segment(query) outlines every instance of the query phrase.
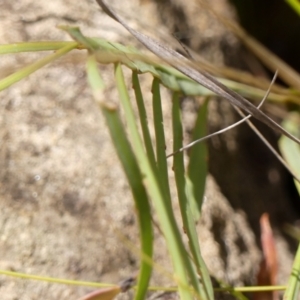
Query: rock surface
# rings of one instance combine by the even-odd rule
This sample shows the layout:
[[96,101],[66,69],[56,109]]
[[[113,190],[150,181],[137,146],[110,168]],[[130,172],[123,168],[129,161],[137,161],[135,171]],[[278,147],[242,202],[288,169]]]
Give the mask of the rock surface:
[[[86,79],[84,68],[85,53],[75,52],[44,68],[1,93],[0,118],[1,159],[0,164],[0,199],[2,210],[0,218],[0,269],[12,270],[31,274],[70,279],[115,283],[132,275],[138,268],[138,257],[118,237],[119,231],[135,244],[139,243],[131,194],[110,141],[103,118],[92,98]],[[5,0],[0,3],[0,43],[46,40],[69,40],[65,33],[54,27],[60,24],[78,25],[87,36],[98,36],[127,44],[136,44],[133,38],[118,24],[102,13],[93,0],[77,2],[62,0],[45,1],[25,0],[12,2]],[[213,276],[230,284],[239,285],[252,282],[259,266],[260,256],[255,236],[248,225],[245,213],[233,209],[221,193],[213,178],[209,176],[207,181],[206,200],[203,210],[203,217],[199,225],[199,236],[204,257]],[[0,276],[0,292],[2,300],[53,299],[76,299],[93,289],[16,279],[5,276]],[[157,33],[166,34],[168,29],[157,13],[155,3],[139,4],[137,0],[119,1],[115,0],[109,2],[130,19],[133,25],[153,35]],[[203,43],[214,62],[223,64],[221,41],[226,35],[229,41],[235,41],[223,28],[205,15],[205,9],[194,29],[200,30],[202,39],[194,40],[196,47]],[[40,54],[5,55],[0,64],[2,77],[39,58]],[[163,265],[167,270],[171,270],[163,238],[157,233],[155,261]],[[108,97],[117,98],[112,77],[112,67],[103,68],[108,87]],[[153,277],[153,284],[172,285],[170,279],[155,271]],[[225,1],[214,0],[215,6],[231,16],[232,12]],[[169,119],[170,101],[165,101],[165,118]],[[184,11],[179,0],[174,5],[189,15],[191,11]],[[144,81],[149,88],[150,77],[146,75]],[[171,17],[161,10],[162,19]],[[195,16],[191,15],[190,22],[194,22]],[[174,208],[179,211],[175,199]],[[169,93],[163,92],[167,99]]]

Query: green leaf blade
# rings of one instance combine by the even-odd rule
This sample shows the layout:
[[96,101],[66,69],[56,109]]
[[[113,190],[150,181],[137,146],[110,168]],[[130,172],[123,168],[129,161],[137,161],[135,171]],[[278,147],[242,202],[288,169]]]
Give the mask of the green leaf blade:
[[[108,128],[115,148],[132,191],[133,197],[135,202],[140,230],[141,249],[142,255],[139,277],[136,292],[136,299],[142,299],[145,297],[149,283],[152,271],[152,266],[148,261],[152,259],[153,251],[153,236],[151,216],[151,211],[146,190],[143,183],[143,178],[136,159],[126,135],[124,128],[117,111],[106,105],[100,105],[101,109],[105,117]],[[87,68],[89,81],[95,95],[99,94],[99,90],[103,90],[104,86],[103,82],[97,68],[95,57],[90,57],[88,61]],[[146,256],[147,260],[142,258]]]
[[[191,268],[190,271],[191,280],[195,289],[199,295],[201,299],[206,300],[204,299],[210,300],[214,299],[212,284],[209,275],[206,265],[201,255],[198,238],[193,215],[190,204],[190,199],[188,199],[186,192],[186,182],[184,162],[184,155],[182,151],[174,155],[174,162],[173,167],[178,194],[179,201],[184,230],[188,236],[190,249],[193,256],[193,259],[198,273],[201,277],[203,284],[200,284],[197,274],[195,274]],[[174,152],[182,147],[183,133],[178,93],[174,93],[173,96],[172,119],[173,125],[173,150]],[[185,263],[189,266],[188,262]]]
[[294,261],[291,274],[289,280],[287,288],[284,294],[283,300],[298,300],[299,298],[300,278],[300,244],[299,244],[298,248]]
[[[294,143],[286,137],[282,136],[279,141],[279,147],[285,159],[290,167],[298,178],[300,177],[300,147],[299,145]],[[300,117],[299,113],[295,112],[288,114],[288,115],[283,122],[282,125],[285,129],[290,131],[290,132],[296,136],[300,137]],[[296,180],[294,180],[297,189],[300,196],[300,183]]]
[[144,140],[145,147],[147,152],[148,158],[150,162],[152,169],[155,170],[156,168],[156,161],[154,151],[150,134],[148,124],[148,122],[146,110],[142,93],[137,72],[133,70],[132,75],[132,83],[136,99],[138,109],[139,113],[141,126]]
[[38,61],[33,63],[30,65],[23,68],[12,74],[1,80],[0,81],[0,91],[1,91],[9,87],[19,81],[25,78],[39,69],[59,58],[77,47],[78,43],[69,43],[69,44],[60,49],[53,54],[49,55]]
[[[195,145],[190,149],[190,152],[188,168],[188,176],[192,184],[193,193],[196,203],[192,203],[192,207],[194,207],[195,217],[196,221],[200,218],[201,208],[203,200],[205,188],[206,178],[208,169],[207,165],[208,159],[208,151],[206,143],[202,142]],[[199,110],[193,132],[193,140],[197,140],[206,135],[206,128],[207,116],[208,112],[207,110],[208,102],[208,98],[203,104]]]
[[153,101],[152,100],[153,110],[154,126],[155,130],[156,140],[156,149],[157,165],[159,181],[162,189],[165,194],[165,198],[167,202],[166,204],[171,210],[172,208],[171,202],[170,185],[169,187],[168,169],[166,155],[166,144],[165,139],[162,106],[161,102],[160,89],[159,85],[160,81],[156,78],[153,79],[152,87]]
[[0,55],[9,54],[13,54],[27,52],[51,51],[58,50],[71,44],[74,44],[74,42],[51,41],[50,41],[41,41],[37,42],[32,42],[16,43],[10,44],[0,45]]
[[192,300],[193,296],[193,292],[190,288],[186,272],[186,268],[185,261],[187,254],[176,223],[174,215],[167,205],[155,172],[153,170],[145,152],[139,135],[133,110],[131,106],[129,97],[120,63],[115,64],[115,76],[122,106],[123,106],[131,135],[134,150],[141,170],[144,177],[144,181],[159,218],[160,224],[166,239],[169,252],[172,258],[175,271],[174,277],[178,285],[178,289],[181,299]]

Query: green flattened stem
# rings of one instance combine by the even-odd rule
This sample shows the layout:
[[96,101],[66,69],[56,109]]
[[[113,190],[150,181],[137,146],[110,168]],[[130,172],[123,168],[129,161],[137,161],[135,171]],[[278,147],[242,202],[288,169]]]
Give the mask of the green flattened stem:
[[156,140],[156,151],[157,163],[159,182],[161,185],[162,189],[165,194],[165,198],[167,202],[166,205],[172,210],[171,199],[170,188],[169,184],[168,169],[166,155],[166,146],[164,130],[163,115],[162,110],[160,90],[159,83],[159,79],[154,77],[152,85],[153,103],[152,102],[153,108],[153,112],[154,124]]
[[138,75],[136,71],[132,71],[132,83],[136,99],[140,120],[145,146],[149,160],[153,170],[157,169],[156,168],[156,161],[149,129],[146,110],[145,108],[144,101],[139,81]]
[[300,243],[298,247],[298,248],[293,265],[291,274],[289,280],[288,285],[283,298],[285,300],[298,300],[299,298],[300,277]]
[[[142,256],[140,270],[135,299],[144,299],[147,291],[152,270],[152,266],[148,261],[152,259],[153,247],[153,238],[151,216],[150,206],[148,201],[148,197],[143,182],[143,178],[136,159],[128,140],[122,123],[116,108],[112,105],[103,101],[102,100],[101,96],[104,86],[98,70],[96,61],[94,56],[90,56],[87,65],[88,79],[94,93],[96,99],[100,103],[100,107],[105,117],[108,128],[115,148],[123,168],[132,191],[133,196],[135,203],[140,230],[140,235]],[[142,258],[147,256],[147,260]]]
[[[153,59],[139,51],[133,47],[123,45],[119,43],[111,42],[98,38],[90,38],[83,35],[78,27],[62,26],[58,27],[65,31],[76,41],[83,47],[87,49],[96,56],[98,62],[105,64],[121,62],[131,69],[140,73],[150,73],[161,81],[162,84],[173,91],[177,91],[187,95],[198,95],[207,96],[214,95],[214,93],[187,77],[177,70],[171,67],[153,60]],[[219,81],[235,91],[246,97],[257,99],[263,98],[265,91],[261,89],[245,84],[226,79],[218,78]],[[280,93],[270,93],[268,98],[270,101],[283,102],[290,101],[299,104],[300,100],[299,94],[292,91],[282,89]],[[42,50],[51,50],[57,42],[42,42],[38,47]],[[21,47],[22,44],[3,45],[3,53],[14,52],[14,45]],[[24,44],[27,48],[31,45]],[[0,46],[0,55],[1,53],[1,44]],[[25,50],[28,51],[35,51],[33,50]],[[61,42],[62,44],[68,42]]]
[[178,289],[181,299],[188,300],[192,300],[194,294],[189,285],[189,281],[187,276],[186,263],[187,252],[186,251],[177,226],[173,212],[168,207],[164,198],[164,194],[161,190],[156,174],[153,170],[143,146],[138,130],[133,110],[131,105],[121,66],[118,62],[115,66],[115,76],[121,102],[124,109],[126,119],[128,126],[133,147],[140,168],[142,173],[144,183],[150,196],[158,215],[159,221],[165,237],[170,255],[172,259],[175,271],[174,278],[178,285]]
[[87,49],[91,51],[93,51],[97,50],[99,46],[94,40],[95,39],[90,39],[84,36],[81,32],[79,27],[66,26],[62,25],[63,26],[59,26],[59,28],[67,32],[74,40],[82,45]]
[[0,45],[0,55],[7,54],[12,54],[26,52],[50,51],[57,50],[58,50],[71,44],[74,44],[74,42],[48,41],[50,42],[40,41],[42,42],[34,42],[16,43],[10,44]]
[[28,76],[34,72],[57,59],[66,54],[72,50],[77,47],[77,43],[73,42],[56,51],[55,53],[48,56],[30,65],[23,68],[12,74],[1,80],[0,81],[0,91],[5,89],[17,82]]
[[[192,186],[192,190],[194,197],[191,197],[192,203],[191,201],[192,210],[194,213],[195,220],[199,220],[201,211],[201,208],[203,200],[206,180],[207,172],[208,152],[206,143],[202,142],[195,145],[190,149],[189,155],[188,172],[188,177],[190,181]],[[199,110],[196,122],[194,127],[193,134],[193,140],[200,139],[206,135],[207,112],[208,98],[203,104]]]
[[[294,143],[284,136],[282,136],[279,141],[279,146],[281,151],[283,155],[290,167],[295,173],[299,178],[300,174],[300,146]],[[300,275],[300,246],[299,244],[295,258],[290,277],[286,291],[284,295],[284,300],[295,300],[299,299]],[[296,136],[300,137],[300,118],[299,113],[294,112],[289,114],[283,122],[282,126]],[[300,184],[294,179],[299,195],[300,193]]]
[[296,13],[298,13],[299,17],[300,15],[300,4],[298,0],[286,0],[287,3],[293,8]]
[[[213,290],[209,274],[206,266],[201,255],[194,219],[189,200],[186,193],[186,182],[185,173],[183,152],[180,152],[174,155],[174,159],[173,170],[174,170],[176,183],[184,230],[188,237],[189,241],[189,245],[197,271],[201,277],[202,283],[201,286],[197,275],[194,271],[194,276],[191,278],[201,299],[205,299],[210,300],[214,299]],[[173,97],[172,119],[173,125],[173,138],[174,142],[173,147],[174,152],[182,147],[183,133],[181,117],[178,94],[174,92]]]
[[[282,154],[289,166],[293,171],[298,178],[300,177],[300,146],[284,136],[281,136],[279,143],[279,147]],[[300,116],[298,112],[294,112],[288,114],[288,115],[283,122],[282,126],[292,134],[297,137],[300,137]],[[294,180],[297,189],[300,196],[300,183],[296,180]]]

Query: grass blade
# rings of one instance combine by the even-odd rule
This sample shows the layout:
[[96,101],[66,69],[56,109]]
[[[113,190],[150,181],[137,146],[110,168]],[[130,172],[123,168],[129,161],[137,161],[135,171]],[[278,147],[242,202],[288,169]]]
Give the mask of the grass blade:
[[[153,238],[151,216],[150,207],[147,194],[143,184],[143,178],[139,168],[134,154],[128,140],[122,123],[116,109],[102,102],[100,106],[105,118],[114,145],[132,191],[137,211],[138,220],[140,229],[141,249],[143,254],[150,258],[152,257],[153,249]],[[143,260],[141,262],[140,273],[135,297],[142,300],[145,296],[151,275],[152,267],[147,261]],[[97,98],[103,87],[103,82],[98,72],[97,66],[95,58],[91,56],[88,61],[87,68],[89,82]]]
[[[60,28],[64,30],[76,41],[81,44],[77,48],[85,48],[95,55],[99,63],[108,64],[120,61],[133,71],[137,71],[139,74],[150,73],[155,77],[159,79],[163,85],[169,89],[191,96],[199,95],[206,96],[214,95],[215,93],[196,82],[172,67],[166,65],[163,61],[153,57],[147,56],[135,48],[114,42],[110,42],[100,38],[90,38],[83,35],[78,27],[60,26]],[[244,82],[248,82],[248,85],[222,78],[217,78],[218,81],[229,88],[245,97],[253,99],[262,99],[265,93],[264,86],[266,87],[264,81],[260,80],[259,82],[248,74],[237,74],[236,80],[240,80],[244,77],[249,78]],[[273,85],[274,93],[269,94],[268,100],[278,102],[291,102],[299,104],[300,100],[299,94],[294,91]],[[194,62],[186,61],[183,63],[188,63],[198,69],[206,69],[207,62],[200,64],[201,68]],[[211,72],[218,73],[212,66],[208,68]],[[260,88],[254,87],[252,85],[260,86]],[[235,69],[234,73],[239,73]],[[231,73],[226,76],[230,77]],[[43,50],[43,47],[39,47]]]
[[[186,193],[186,186],[184,162],[183,151],[174,156],[174,161],[173,168],[175,175],[176,184],[184,229],[188,237],[190,249],[199,274],[201,277],[203,284],[202,288],[197,276],[190,278],[193,280],[201,299],[214,299],[212,284],[205,264],[201,256],[197,233],[196,231],[194,218],[192,212]],[[182,147],[183,133],[178,93],[173,93],[173,100],[172,117],[173,125],[173,138],[174,142],[173,147],[175,149]]]
[[166,147],[164,130],[163,117],[160,92],[159,81],[156,77],[155,79],[154,77],[152,85],[153,103],[153,108],[154,124],[156,139],[156,147],[157,165],[159,181],[162,187],[162,189],[165,194],[165,199],[170,210],[172,209],[171,202],[171,197],[169,183],[168,173],[168,169],[166,155]]
[[39,42],[33,42],[17,43],[2,45],[0,45],[0,55],[7,54],[12,54],[26,52],[50,51],[57,50],[58,50],[71,44],[74,44],[74,42],[51,41],[46,41],[46,42],[41,41]]
[[29,280],[33,280],[46,282],[50,283],[63,284],[67,285],[82,286],[92,287],[99,288],[115,286],[112,284],[103,283],[95,282],[91,282],[83,281],[73,280],[43,276],[31,274],[22,273],[13,271],[3,270],[0,269],[0,275],[10,276],[12,277],[24,279]]
[[[283,156],[287,162],[290,168],[296,176],[298,178],[300,178],[300,148],[298,144],[293,143],[287,138],[283,136],[282,136],[279,141],[279,147],[281,151]],[[282,124],[284,128],[285,128],[291,132],[296,136],[300,136],[300,118],[299,113],[294,112],[289,114]],[[296,180],[294,180],[297,189],[300,196],[300,183]]]
[[[288,137],[300,145],[300,140],[288,132],[264,113],[258,109],[250,102],[232,90],[228,88],[218,81],[211,75],[204,71],[199,71],[188,63],[191,62],[184,57],[184,56],[163,44],[161,44],[157,41],[133,29],[121,18],[102,0],[97,0],[98,3],[105,12],[122,25],[136,38],[143,44],[153,53],[170,64],[176,69],[195,81],[214,92],[218,95],[226,99],[234,106],[236,106],[242,109],[274,130]],[[186,65],[182,65],[185,61]]]
[[292,272],[290,276],[287,288],[284,294],[283,300],[298,300],[299,298],[300,277],[300,244],[299,244],[292,269]]
[[[206,143],[199,143],[190,148],[190,154],[188,168],[188,176],[191,181],[194,195],[196,200],[195,207],[197,213],[195,217],[198,221],[200,215],[204,194],[207,173],[208,151]],[[206,135],[207,110],[208,104],[208,98],[203,104],[199,110],[193,133],[193,141],[197,140]]]
[[[254,38],[247,33],[242,27],[235,22],[223,16],[218,12],[212,8],[213,7],[204,1],[200,0],[201,2],[202,9],[204,8],[211,13],[214,17],[220,21],[236,35],[252,53],[256,55],[270,70],[274,72],[278,70],[279,78],[283,81],[288,85],[299,90],[300,88],[300,74],[290,66],[277,56],[269,50],[262,44]],[[298,0],[289,0],[295,4]],[[299,7],[299,3],[297,6]]]
[[145,147],[147,152],[148,158],[153,169],[154,171],[156,168],[156,161],[152,143],[148,125],[146,109],[145,108],[143,97],[140,85],[138,75],[136,71],[132,71],[132,83],[136,99],[138,109],[140,118],[141,125],[144,141]]
[[157,213],[167,244],[170,255],[172,259],[175,271],[174,278],[178,286],[179,293],[182,299],[191,300],[193,297],[193,293],[190,288],[186,272],[185,259],[187,254],[182,241],[179,230],[177,226],[173,212],[169,208],[164,198],[164,195],[161,190],[160,185],[154,171],[152,170],[151,165],[144,150],[138,130],[135,118],[125,83],[121,66],[118,62],[115,66],[115,75],[121,102],[124,108],[125,114],[132,140],[134,150],[144,178],[144,182],[150,195]]
[[299,14],[300,17],[300,3],[296,0],[285,0],[294,10],[295,12]]
[[78,43],[72,42],[74,43],[70,43],[57,51],[55,53],[48,56],[30,65],[23,68],[12,74],[1,80],[0,81],[0,91],[5,89],[17,82],[28,76],[39,69],[43,67],[49,63],[57,59],[66,54],[72,50],[77,47]]

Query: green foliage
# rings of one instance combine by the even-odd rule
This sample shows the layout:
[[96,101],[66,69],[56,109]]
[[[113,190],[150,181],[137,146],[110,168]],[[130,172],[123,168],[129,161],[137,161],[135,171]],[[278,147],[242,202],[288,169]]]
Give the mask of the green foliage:
[[[183,132],[180,105],[180,95],[199,95],[207,97],[212,93],[177,70],[143,55],[135,49],[101,39],[89,38],[82,35],[78,28],[63,27],[76,42],[58,42],[24,43],[0,46],[0,54],[37,51],[56,50],[56,52],[16,72],[0,81],[0,91],[26,77],[40,68],[75,49],[84,49],[88,50],[87,69],[88,81],[98,104],[106,120],[108,130],[131,189],[138,219],[140,236],[140,270],[134,299],[144,299],[148,289],[153,266],[153,247],[154,241],[151,216],[156,215],[167,244],[174,268],[173,278],[181,299],[198,299],[209,300],[214,299],[213,289],[209,274],[201,253],[195,222],[201,215],[201,209],[207,172],[207,159],[208,153],[204,143],[195,145],[190,151],[187,166],[184,162],[184,152],[178,152],[173,158],[173,168],[183,226],[183,233],[173,213],[168,168],[165,146],[165,134],[160,92],[161,85],[167,87],[172,93],[173,152],[182,148]],[[103,97],[105,86],[98,67],[99,64],[114,64],[115,83],[119,93],[120,105],[126,117],[123,123],[116,105]],[[148,119],[139,78],[143,73],[149,73],[153,76],[152,93],[152,103],[154,124],[148,124]],[[295,168],[295,173],[299,173],[299,146],[283,136],[280,145],[288,163]],[[199,111],[193,134],[193,139],[198,139],[206,135],[207,99]],[[125,83],[122,67],[126,67],[132,70],[132,83],[142,134],[139,131],[132,101],[129,96],[129,89]],[[287,118],[283,127],[298,137],[299,114],[295,113]],[[227,85],[245,94],[260,97],[259,90],[232,82],[223,80]],[[295,299],[299,281],[293,272],[285,299]],[[287,95],[272,94],[273,101],[285,101]],[[153,125],[155,130],[155,142],[151,139],[149,129]],[[300,270],[298,257],[293,270]],[[188,240],[188,246],[184,242],[184,234]],[[297,94],[293,102],[299,101]],[[234,289],[226,288],[233,293]],[[28,278],[24,274],[19,276]]]
[[[282,153],[285,159],[289,165],[298,177],[300,176],[300,147],[289,140],[282,136],[279,141],[279,146]],[[300,283],[300,245],[299,245],[290,277],[287,290],[286,291],[284,297],[285,300],[294,300],[298,299]],[[299,112],[290,112],[283,122],[282,126],[288,130],[296,136],[300,136],[300,117]],[[300,183],[296,180],[294,180],[297,190],[300,195]]]
[[300,17],[300,5],[299,1],[295,0],[286,0],[287,3],[293,8],[295,12],[299,14]]
[[[162,231],[166,239],[169,251],[174,267],[173,277],[175,281],[182,299],[192,299],[196,296],[202,299],[213,299],[213,291],[209,275],[201,255],[196,232],[194,217],[191,212],[190,203],[190,198],[196,199],[193,192],[186,193],[188,175],[183,164],[183,154],[174,157],[174,170],[177,183],[183,222],[189,239],[190,250],[186,249],[183,240],[183,235],[180,231],[172,209],[165,144],[163,117],[160,94],[160,85],[162,84],[174,91],[173,107],[174,123],[174,134],[181,125],[178,93],[203,93],[203,88],[186,77],[179,72],[169,67],[143,61],[140,54],[134,49],[117,44],[98,39],[91,39],[83,36],[77,28],[64,28],[77,42],[57,43],[28,43],[0,46],[0,50],[3,54],[21,52],[51,50],[56,50],[56,52],[27,67],[22,69],[0,81],[0,89],[4,89],[28,76],[35,71],[65,54],[75,48],[86,48],[89,52],[87,67],[88,80],[96,100],[100,107],[106,120],[108,129],[132,191],[140,229],[141,253],[141,263],[135,299],[143,299],[147,291],[152,270],[153,237],[151,215],[155,213],[158,217]],[[127,133],[119,115],[117,107],[102,97],[105,87],[96,63],[115,63],[115,76],[116,86],[119,91],[121,105],[124,111],[128,129]],[[156,154],[153,149],[153,143],[150,138],[147,116],[143,101],[143,97],[139,82],[138,74],[146,72],[152,73],[154,79],[152,88],[154,123],[156,142]],[[121,63],[133,70],[132,80],[144,139],[140,136],[129,95],[124,79]],[[178,138],[174,138],[174,147],[179,147],[181,143]],[[200,186],[204,188],[205,176],[199,179],[204,181]],[[196,167],[206,169],[206,162],[202,165]],[[154,207],[153,213],[150,208],[150,201]],[[201,284],[198,277],[200,274],[202,278]],[[202,199],[197,199],[200,204]],[[190,253],[194,259],[190,259]]]
[[300,278],[300,246],[299,244],[298,248],[294,261],[292,269],[287,288],[284,294],[284,300],[295,300],[299,299]]
[[[133,151],[123,149],[132,149],[127,141],[125,148],[123,140],[128,141],[116,109],[109,104],[102,101],[100,96],[103,85],[99,73],[96,75],[96,60],[99,56],[99,49],[87,43],[91,56],[90,61],[94,63],[88,68],[89,80],[103,112],[113,141],[129,182],[134,182],[133,178],[139,177],[139,185],[146,188],[160,221],[160,225],[166,239],[174,267],[174,277],[178,285],[178,290],[182,299],[192,299],[194,295],[198,295],[201,299],[213,299],[213,290],[207,270],[201,257],[196,231],[194,219],[190,209],[182,207],[181,211],[184,222],[187,229],[194,261],[190,260],[172,210],[168,174],[162,111],[159,87],[161,81],[154,77],[152,88],[154,123],[156,138],[156,162],[150,139],[149,130],[147,126],[147,115],[142,103],[142,95],[137,74],[137,62],[132,62],[128,65],[127,56],[124,61],[124,53],[119,53],[120,61],[129,66],[133,69],[133,83],[139,109],[142,128],[144,135],[145,145],[143,145],[141,136],[138,131],[136,122],[120,63],[115,61],[115,74],[116,82],[129,131]],[[185,171],[183,167],[183,160],[178,161],[175,155],[174,168],[176,182],[183,187],[178,190],[179,198],[185,198],[182,202],[184,206],[188,204],[185,193]],[[150,273],[145,273],[141,271],[140,276],[146,284],[141,287],[141,280],[138,285],[138,292],[135,299],[141,299],[145,294]],[[146,195],[142,197],[137,195],[135,199],[140,223],[142,222],[141,212],[138,204]],[[131,161],[137,161],[137,165],[129,165],[123,152],[130,152]],[[89,40],[80,35],[79,31],[75,31],[76,39],[83,43]],[[175,98],[174,105],[175,109],[179,114],[179,99]],[[198,279],[198,274],[203,275],[203,287]],[[143,254],[150,253],[146,246],[143,250]],[[174,134],[178,130],[174,124]],[[153,71],[153,66],[146,68]],[[70,32],[74,38],[74,31]],[[141,230],[141,237],[145,233]],[[188,286],[190,281],[193,287]],[[174,79],[173,74],[169,77]],[[174,137],[174,141],[179,140]]]
[[[279,141],[279,146],[282,153],[285,159],[290,166],[291,168],[298,177],[300,176],[300,146],[292,142],[288,139],[282,136]],[[282,124],[283,127],[296,136],[300,137],[300,116],[298,112],[290,112],[284,120]],[[300,184],[299,182],[295,180],[295,184],[298,190],[299,195],[300,193]]]
[[[299,179],[300,173],[300,149],[299,145],[295,145],[289,141],[288,141],[282,136],[279,142],[279,146],[283,155],[290,166],[298,177]],[[300,244],[299,244],[292,269],[290,277],[286,291],[284,295],[284,300],[295,300],[299,298],[300,278]],[[300,136],[300,117],[299,111],[290,113],[285,119],[283,123],[283,127],[290,131],[297,136]],[[300,17],[300,5],[299,1],[295,0],[285,0],[294,10]],[[300,182],[294,179],[297,190],[300,196]]]

